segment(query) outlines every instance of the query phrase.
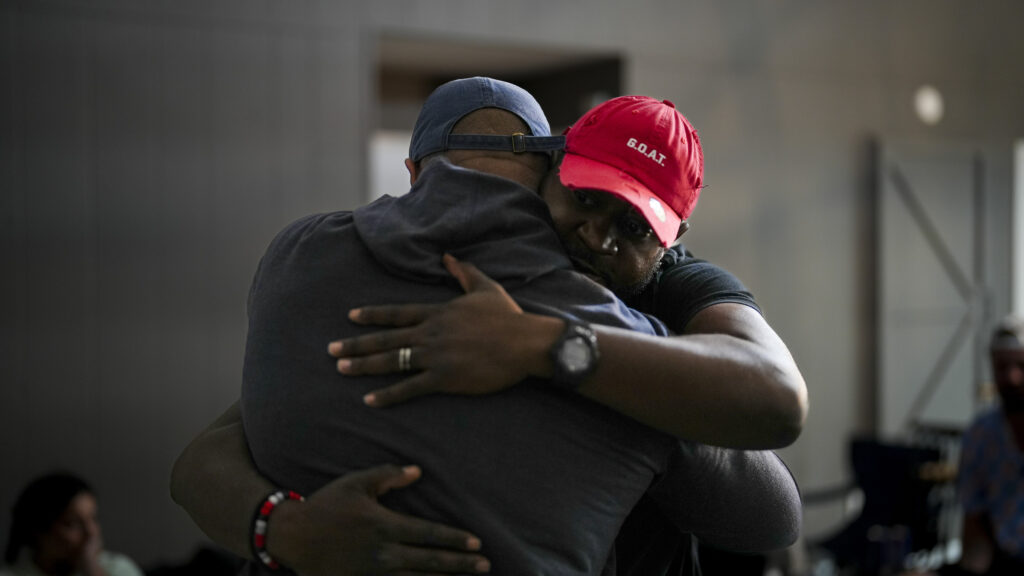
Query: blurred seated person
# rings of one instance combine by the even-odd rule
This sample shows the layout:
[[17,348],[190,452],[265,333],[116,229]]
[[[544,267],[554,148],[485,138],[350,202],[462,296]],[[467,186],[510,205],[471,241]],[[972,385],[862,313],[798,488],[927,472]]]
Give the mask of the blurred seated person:
[[142,576],[142,571],[126,556],[104,550],[101,529],[97,518],[98,504],[93,490],[81,479],[68,473],[53,473],[34,480],[25,487],[14,504],[8,542],[5,552],[5,565],[0,570],[0,576]]
[[963,554],[959,565],[945,568],[941,574],[980,574],[996,576],[1024,576],[1024,318],[1008,315],[997,326],[992,336],[990,351],[993,375],[1001,403],[980,414],[970,426],[963,439],[958,488],[964,512],[963,531]]

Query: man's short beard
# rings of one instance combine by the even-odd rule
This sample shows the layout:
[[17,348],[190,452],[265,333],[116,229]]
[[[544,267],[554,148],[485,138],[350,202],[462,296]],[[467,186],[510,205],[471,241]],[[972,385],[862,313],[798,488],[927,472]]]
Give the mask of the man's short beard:
[[602,284],[608,289],[621,299],[628,299],[636,296],[643,292],[655,278],[661,267],[661,260],[659,259],[654,266],[647,270],[644,274],[637,282],[630,284],[623,284],[616,282],[607,274],[593,263],[593,258],[588,254],[580,256],[574,256],[570,258],[575,261],[583,262],[586,266],[580,266],[578,270],[585,273],[587,265],[597,274],[602,278]]
[[664,252],[660,253],[656,262],[650,269],[646,270],[643,276],[635,283],[626,285],[616,282],[595,263],[595,255],[588,250],[563,241],[563,247],[576,268],[577,272],[595,274],[601,277],[603,285],[621,299],[626,299],[640,295],[654,279],[661,268]]
[[655,278],[661,266],[660,258],[655,265],[649,269],[639,281],[633,284],[624,286],[609,284],[608,288],[621,299],[626,299],[637,296],[645,290]]

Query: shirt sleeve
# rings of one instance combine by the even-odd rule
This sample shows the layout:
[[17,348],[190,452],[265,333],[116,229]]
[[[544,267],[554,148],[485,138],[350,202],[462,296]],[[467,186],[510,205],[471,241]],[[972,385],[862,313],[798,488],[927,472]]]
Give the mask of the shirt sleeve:
[[753,296],[741,281],[727,270],[703,260],[696,258],[682,247],[677,245],[667,251],[661,262],[661,268],[655,280],[643,293],[626,301],[632,307],[655,316],[665,322],[674,333],[682,333],[689,322],[702,310],[710,306],[723,303],[736,303],[746,305],[762,313]]
[[682,532],[694,533],[703,543],[719,549],[743,553],[761,553],[786,547],[794,543],[799,535],[802,519],[801,501],[796,481],[781,459],[772,451],[747,451],[721,448],[683,441],[663,472],[647,493]]
[[985,468],[985,455],[988,451],[990,442],[986,438],[985,417],[977,420],[972,424],[964,435],[961,446],[961,458],[957,482],[959,496],[964,512],[969,514],[987,511],[986,483],[982,481],[990,474]]

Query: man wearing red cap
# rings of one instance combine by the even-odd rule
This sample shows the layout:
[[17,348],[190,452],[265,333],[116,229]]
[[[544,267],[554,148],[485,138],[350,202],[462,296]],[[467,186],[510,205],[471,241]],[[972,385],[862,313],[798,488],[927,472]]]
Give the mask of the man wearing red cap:
[[[462,339],[462,343],[478,342],[484,356],[463,347],[454,354],[442,353],[453,341],[429,337],[429,325],[466,313],[457,302],[447,306],[365,307],[353,318],[360,323],[420,323],[415,329],[398,330],[379,337],[354,337],[331,346],[343,374],[359,374],[416,371],[412,379],[367,395],[367,404],[383,406],[429,392],[479,393],[461,385],[483,379],[438,376],[455,365],[447,374],[477,374],[487,357],[486,370],[498,367],[486,390],[511,386],[529,375],[552,378],[561,385],[679,436],[720,444],[768,447],[789,443],[795,436],[787,430],[765,437],[763,420],[749,420],[749,428],[736,430],[735,422],[749,411],[774,414],[742,391],[759,392],[758,368],[770,366],[782,373],[781,389],[798,399],[791,427],[798,431],[803,418],[803,384],[783,345],[762,320],[741,285],[720,282],[720,275],[697,274],[697,281],[711,280],[720,290],[697,301],[677,302],[671,290],[650,290],[695,281],[682,252],[665,250],[683,230],[702,186],[703,162],[695,130],[668,103],[637,97],[617,98],[585,115],[568,134],[560,169],[550,172],[542,187],[562,244],[576,268],[599,283],[647,304],[651,312],[668,314],[679,332],[718,332],[705,338],[641,338],[614,330],[566,321],[564,332],[552,332],[550,320],[503,304],[501,288],[480,278],[468,298],[483,296],[498,305],[488,317],[449,325],[496,337]],[[737,388],[731,395],[699,392],[727,380]],[[729,347],[765,354],[750,360]],[[663,361],[665,349],[672,349],[676,366]],[[675,390],[664,387],[664,380],[683,380]],[[541,344],[526,347],[507,344],[527,340]],[[672,263],[658,275],[658,265],[668,259]],[[705,418],[679,418],[688,412]]]
[[704,160],[697,132],[670,102],[639,96],[616,97],[586,113],[568,132],[559,175],[560,181],[569,188],[601,190],[625,200],[643,216],[663,246],[670,246],[679,235],[681,223],[689,217],[695,207],[703,184]]
[[[799,433],[806,411],[806,387],[785,345],[763,319],[747,289],[727,272],[690,256],[675,240],[684,233],[703,186],[703,155],[696,131],[671,103],[641,96],[624,96],[607,101],[585,114],[566,133],[565,148],[540,186],[562,245],[577,271],[608,288],[634,308],[662,319],[681,338],[647,338],[596,327],[600,358],[571,384],[582,394],[681,437],[717,445],[745,448],[774,448],[790,444]],[[331,348],[344,374],[389,373],[400,367],[395,357],[403,347],[411,351],[410,367],[418,373],[403,382],[374,392],[371,405],[384,406],[434,392],[467,393],[466,386],[457,389],[446,375],[481,373],[482,358],[488,360],[489,391],[496,390],[497,366],[508,369],[499,378],[508,387],[528,376],[561,377],[566,370],[556,362],[538,362],[557,340],[542,328],[543,318],[525,314],[533,322],[492,311],[487,317],[456,316],[456,305],[363,307],[353,319],[363,324],[419,326],[344,340]],[[514,343],[531,339],[536,345],[527,350]]]

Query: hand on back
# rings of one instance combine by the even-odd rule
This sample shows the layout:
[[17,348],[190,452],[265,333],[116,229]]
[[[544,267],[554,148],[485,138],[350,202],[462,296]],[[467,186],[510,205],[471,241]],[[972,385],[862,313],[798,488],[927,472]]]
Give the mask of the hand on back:
[[353,310],[349,319],[360,324],[392,327],[372,334],[333,342],[328,346],[329,353],[338,359],[338,371],[346,375],[384,374],[409,371],[411,375],[398,383],[367,395],[366,402],[372,406],[382,407],[406,401],[426,394],[439,393],[477,395],[498,392],[515,384],[529,375],[529,367],[518,359],[525,353],[526,339],[517,335],[527,331],[530,319],[500,285],[473,266],[446,255],[443,262],[467,293],[444,304],[414,304],[369,306]]
[[380,466],[346,475],[335,480],[313,493],[303,502],[289,502],[276,511],[268,528],[268,551],[286,566],[305,576],[369,576],[391,574],[466,574],[488,572],[491,565],[478,551],[481,547],[480,539],[467,532],[394,512],[379,504],[378,497],[391,490],[407,487],[421,477],[421,470],[416,467]]

